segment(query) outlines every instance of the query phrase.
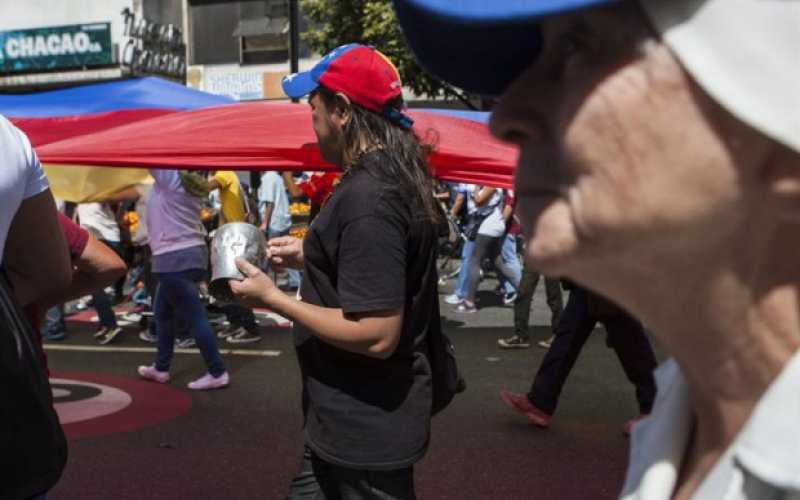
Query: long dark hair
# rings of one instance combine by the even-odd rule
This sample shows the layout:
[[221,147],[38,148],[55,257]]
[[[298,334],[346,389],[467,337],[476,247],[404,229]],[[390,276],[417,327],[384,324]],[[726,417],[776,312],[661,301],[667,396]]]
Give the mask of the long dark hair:
[[[433,140],[423,143],[412,129],[405,129],[374,112],[352,103],[352,116],[344,128],[345,158],[350,159],[346,169],[368,168],[375,171],[370,173],[391,187],[401,191],[404,198],[410,197],[422,210],[423,217],[434,223],[440,223],[442,219],[441,212],[433,195],[433,182],[429,171],[427,159],[433,149]],[[357,160],[364,153],[361,149],[365,145],[384,151],[387,162],[370,162],[368,167],[363,165]],[[335,105],[335,93],[321,85],[317,91],[328,108]],[[403,105],[402,95],[385,104],[398,111],[402,111]]]

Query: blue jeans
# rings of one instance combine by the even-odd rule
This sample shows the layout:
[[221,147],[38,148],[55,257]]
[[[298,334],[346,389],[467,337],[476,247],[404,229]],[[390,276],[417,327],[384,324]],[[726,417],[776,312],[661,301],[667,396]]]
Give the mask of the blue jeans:
[[66,326],[63,313],[63,305],[59,305],[49,308],[46,313],[42,330],[42,334],[46,339],[52,337],[60,337],[66,334]]
[[474,247],[474,240],[466,240],[462,248],[461,259],[461,264],[459,271],[456,287],[454,292],[458,297],[462,299],[466,297],[469,280],[469,265]]
[[199,298],[197,283],[205,277],[205,271],[201,269],[191,269],[185,271],[162,273],[153,273],[158,281],[158,286],[154,303],[154,317],[157,329],[157,357],[155,366],[158,371],[169,371],[174,349],[175,329],[175,318],[180,317],[188,324],[189,330],[195,339],[211,375],[217,378],[226,371],[218,351],[215,336],[207,318],[205,309]]
[[[287,269],[288,281],[288,285],[293,288],[299,288],[301,280],[301,272],[296,269]],[[266,235],[268,240],[276,237],[285,236],[289,234],[289,230],[279,231],[268,230]]]
[[[501,255],[503,261],[513,273],[514,282],[520,283],[522,275],[522,267],[516,253],[517,248],[516,235],[507,234],[502,244]],[[498,278],[506,293],[510,294],[516,291],[515,286],[500,273]]]

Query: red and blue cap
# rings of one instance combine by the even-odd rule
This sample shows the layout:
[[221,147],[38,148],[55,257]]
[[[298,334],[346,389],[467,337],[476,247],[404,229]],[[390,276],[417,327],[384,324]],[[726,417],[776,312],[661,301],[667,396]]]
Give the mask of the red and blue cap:
[[469,92],[489,96],[498,95],[538,57],[543,44],[538,22],[545,18],[610,2],[614,0],[393,0],[398,19],[403,29],[407,41],[422,66],[441,79]]
[[299,98],[307,95],[322,86],[334,92],[341,92],[353,102],[384,117],[403,128],[411,128],[413,120],[393,107],[386,105],[389,101],[402,94],[402,86],[398,70],[387,57],[372,47],[354,43],[338,47],[326,55],[309,71],[291,74],[283,78],[282,87],[285,94],[291,98]]

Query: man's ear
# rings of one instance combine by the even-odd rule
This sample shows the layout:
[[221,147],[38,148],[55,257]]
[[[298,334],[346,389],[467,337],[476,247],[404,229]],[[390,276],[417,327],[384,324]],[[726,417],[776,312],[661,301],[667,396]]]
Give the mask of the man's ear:
[[800,222],[800,154],[783,145],[776,144],[764,171],[766,187],[768,191],[768,203],[774,207],[774,211],[778,216]]
[[352,117],[352,104],[350,98],[340,92],[335,94],[334,99],[334,113],[340,121],[339,125],[342,127],[346,126]]

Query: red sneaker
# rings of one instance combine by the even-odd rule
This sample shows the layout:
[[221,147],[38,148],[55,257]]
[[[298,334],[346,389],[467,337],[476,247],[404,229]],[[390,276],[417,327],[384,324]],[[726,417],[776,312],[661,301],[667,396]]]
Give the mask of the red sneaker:
[[640,421],[648,417],[650,415],[647,413],[643,413],[627,421],[623,426],[622,432],[626,436],[630,436],[635,425]]
[[526,395],[513,393],[509,391],[503,390],[500,393],[500,397],[503,402],[512,409],[525,416],[530,422],[539,427],[544,428],[549,427],[552,419],[552,415],[548,414],[531,403]]

